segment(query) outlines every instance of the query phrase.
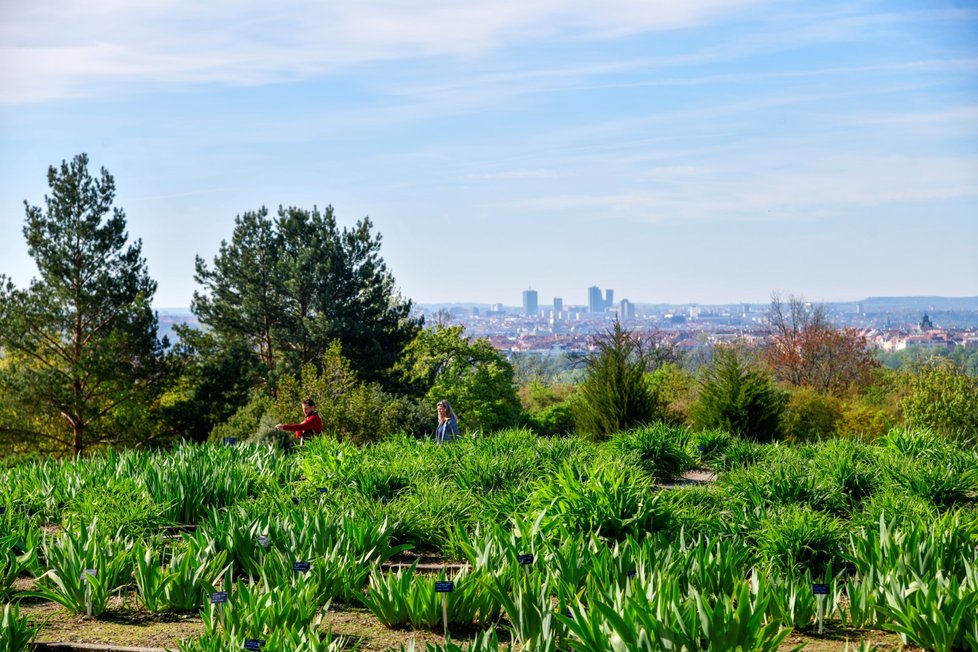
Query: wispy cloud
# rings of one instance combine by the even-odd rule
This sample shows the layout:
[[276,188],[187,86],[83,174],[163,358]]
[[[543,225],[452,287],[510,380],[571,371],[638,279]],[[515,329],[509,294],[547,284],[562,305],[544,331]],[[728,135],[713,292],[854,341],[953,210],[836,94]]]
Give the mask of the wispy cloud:
[[24,103],[92,93],[91,84],[151,82],[251,84],[302,78],[369,61],[449,55],[468,58],[505,45],[550,37],[600,38],[698,25],[759,1],[755,0],[655,0],[610,0],[598,4],[584,0],[527,2],[512,0],[462,3],[444,0],[423,3],[395,0],[349,3],[324,3],[313,0],[282,0],[271,4],[262,0],[195,2],[191,0],[161,0],[133,3],[111,0],[78,3],[67,0],[7,3],[0,32],[0,103]]
[[812,162],[794,161],[788,170],[767,162],[767,169],[740,169],[726,165],[686,169],[683,174],[654,174],[646,189],[617,192],[590,192],[547,194],[517,202],[513,206],[536,211],[590,211],[593,215],[659,222],[669,221],[762,220],[809,219],[833,215],[853,206],[878,206],[943,199],[978,197],[978,156],[884,157],[868,155],[828,157]]

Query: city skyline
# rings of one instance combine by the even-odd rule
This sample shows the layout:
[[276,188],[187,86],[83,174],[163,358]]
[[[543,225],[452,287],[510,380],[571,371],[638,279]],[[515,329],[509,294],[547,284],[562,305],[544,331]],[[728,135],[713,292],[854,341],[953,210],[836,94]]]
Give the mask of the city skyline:
[[978,9],[952,0],[805,3],[800,0],[675,0],[541,3],[374,0],[353,5],[242,2],[214,7],[184,0],[137,3],[52,1],[8,4],[0,24],[0,271],[23,288],[36,273],[21,232],[25,202],[43,206],[47,168],[82,152],[114,175],[130,238],[141,238],[149,273],[158,283],[154,307],[190,306],[195,255],[211,261],[240,213],[266,206],[334,207],[342,227],[368,215],[383,238],[381,252],[404,296],[419,303],[512,301],[531,278],[541,297],[581,305],[581,289],[596,283],[635,303],[765,304],[773,290],[815,301],[853,301],[872,296],[978,296]]

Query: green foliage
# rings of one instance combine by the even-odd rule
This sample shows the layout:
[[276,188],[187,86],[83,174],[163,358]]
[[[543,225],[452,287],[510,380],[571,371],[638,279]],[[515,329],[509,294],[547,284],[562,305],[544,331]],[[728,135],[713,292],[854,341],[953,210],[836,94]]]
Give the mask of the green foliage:
[[38,587],[34,595],[60,604],[73,613],[86,613],[97,616],[104,612],[110,594],[128,581],[131,568],[132,541],[122,537],[121,532],[109,537],[100,534],[97,521],[93,521],[88,527],[65,531],[54,540],[45,540],[43,548],[45,560],[49,570],[38,578]]
[[936,359],[921,368],[909,379],[910,392],[901,405],[908,426],[917,429],[931,429],[947,437],[974,441],[978,440],[978,378],[969,375],[948,359]]
[[25,238],[40,275],[26,290],[17,290],[7,278],[0,276],[0,348],[5,352],[0,371],[0,430],[44,445],[45,450],[81,452],[88,447],[111,442],[142,443],[147,432],[138,426],[148,420],[147,409],[153,402],[162,369],[163,344],[157,340],[157,319],[150,306],[157,284],[149,278],[139,239],[128,244],[125,213],[114,205],[115,179],[104,169],[96,179],[89,174],[87,155],[81,154],[57,168],[49,167],[47,180],[53,195],[45,197],[45,209],[26,203]]
[[305,364],[318,364],[334,339],[342,342],[343,353],[359,376],[368,382],[382,381],[420,325],[410,317],[411,303],[399,298],[392,275],[379,254],[381,235],[371,233],[372,223],[366,217],[350,228],[339,229],[331,206],[322,211],[280,207],[276,218],[271,218],[266,207],[237,216],[231,242],[223,242],[211,268],[198,256],[195,276],[203,291],[193,295],[192,310],[227,345],[240,342],[257,352],[267,370],[281,376],[297,374]]
[[470,625],[474,623],[485,623],[495,619],[499,611],[474,575],[465,570],[460,571],[453,576],[454,590],[449,593],[435,593],[435,582],[448,580],[444,572],[435,578],[415,573],[416,562],[409,567],[384,574],[375,572],[371,576],[369,586],[361,601],[381,623],[390,628],[410,626],[415,629],[440,630],[443,624],[443,598],[446,602],[449,625]]
[[[423,329],[409,345],[398,368],[404,386],[409,388],[412,395],[422,397],[425,404],[433,409],[438,400],[449,399],[463,429],[491,432],[516,425],[521,413],[520,402],[516,392],[513,367],[486,339],[472,339],[464,336],[463,327],[439,325],[432,329]],[[430,430],[434,430],[436,422],[433,414]]]
[[792,505],[774,511],[760,522],[759,528],[753,535],[760,557],[766,565],[777,572],[793,575],[807,571],[817,577],[822,576],[831,565],[838,567],[841,550],[842,525],[839,520],[805,506]]
[[843,413],[841,401],[835,397],[804,387],[791,388],[782,420],[782,430],[786,439],[803,442],[829,438],[835,435]]
[[609,444],[618,454],[625,464],[642,469],[657,481],[670,480],[677,478],[684,472],[694,466],[694,459],[688,451],[687,443],[689,439],[689,433],[683,428],[670,427],[663,424],[656,424],[617,434],[612,437]]
[[26,616],[21,618],[17,604],[4,603],[0,615],[0,652],[29,652],[34,649],[34,642],[41,628],[41,625],[31,625]]
[[401,432],[420,434],[427,430],[424,418],[419,416],[419,407],[411,400],[390,395],[377,384],[359,382],[349,360],[342,356],[339,342],[333,342],[324,355],[318,368],[312,364],[304,366],[299,380],[289,377],[281,380],[276,389],[276,399],[272,402],[268,415],[281,422],[291,422],[290,416],[296,413],[301,400],[312,398],[317,402],[317,410],[323,422],[324,431],[346,441],[362,444]]
[[579,432],[601,440],[617,432],[652,422],[660,417],[661,411],[660,399],[646,381],[645,374],[654,358],[654,349],[650,349],[649,344],[616,321],[612,329],[594,340],[595,351],[584,358],[585,376],[578,390],[579,399],[574,404],[575,424]]
[[573,531],[596,534],[607,539],[620,540],[631,534],[668,530],[673,526],[671,517],[660,505],[660,494],[651,492],[651,478],[631,468],[605,463],[590,467],[578,467],[568,464],[551,476],[537,482],[528,502],[533,508],[546,510],[544,523],[561,524]]
[[654,395],[659,396],[661,411],[660,418],[668,423],[675,425],[688,425],[691,419],[690,414],[696,383],[693,375],[676,363],[667,363],[647,374],[646,379]]
[[787,398],[786,393],[778,389],[769,378],[746,361],[739,352],[733,349],[716,349],[712,363],[705,370],[699,384],[699,398],[694,407],[693,418],[700,428],[725,430],[741,437],[758,441],[771,441],[780,435],[780,420]]

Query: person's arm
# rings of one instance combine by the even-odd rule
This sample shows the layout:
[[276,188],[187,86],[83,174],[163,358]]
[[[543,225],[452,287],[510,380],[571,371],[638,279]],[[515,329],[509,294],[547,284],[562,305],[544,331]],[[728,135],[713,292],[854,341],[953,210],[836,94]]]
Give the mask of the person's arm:
[[317,415],[309,415],[303,422],[296,424],[277,424],[276,429],[288,431],[300,432],[307,430],[314,429],[312,425],[318,418]]

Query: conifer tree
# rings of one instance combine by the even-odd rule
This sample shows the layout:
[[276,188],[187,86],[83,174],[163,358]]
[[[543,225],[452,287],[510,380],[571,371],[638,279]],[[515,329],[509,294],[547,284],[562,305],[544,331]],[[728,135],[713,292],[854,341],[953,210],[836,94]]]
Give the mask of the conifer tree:
[[295,376],[305,364],[319,364],[334,340],[341,342],[343,354],[363,381],[391,384],[389,371],[419,329],[419,320],[411,318],[411,302],[400,298],[392,275],[379,253],[381,240],[367,217],[357,222],[353,228],[339,228],[331,206],[324,209],[280,208],[273,219],[265,208],[238,216],[230,243],[224,241],[211,267],[198,256],[195,276],[203,291],[195,292],[191,310],[219,337],[227,342],[244,342],[258,352],[269,374]]
[[160,377],[164,343],[157,339],[158,321],[150,305],[157,284],[149,277],[139,241],[129,242],[124,211],[114,206],[115,188],[114,178],[103,168],[97,178],[88,173],[88,156],[83,154],[48,170],[50,193],[43,208],[26,204],[26,221],[23,232],[40,275],[25,289],[17,289],[8,278],[0,276],[0,390],[4,395],[0,425],[7,439],[41,441],[76,452],[103,442],[138,439],[142,425],[141,410]]

